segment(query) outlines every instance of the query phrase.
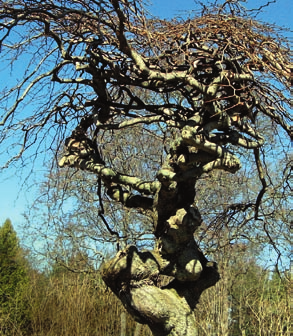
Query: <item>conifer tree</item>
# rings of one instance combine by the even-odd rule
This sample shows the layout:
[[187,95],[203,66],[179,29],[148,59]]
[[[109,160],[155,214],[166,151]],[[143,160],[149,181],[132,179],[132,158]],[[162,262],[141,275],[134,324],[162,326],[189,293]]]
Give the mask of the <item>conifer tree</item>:
[[[291,92],[292,68],[290,43],[281,28],[258,21],[256,17],[271,1],[255,10],[246,10],[241,1],[208,1],[207,5],[199,4],[187,19],[162,20],[149,15],[143,0],[64,1],[2,0],[0,9],[1,73],[3,78],[10,76],[12,80],[0,84],[0,140],[2,151],[10,154],[5,168],[20,158],[23,164],[51,152],[61,168],[70,170],[72,177],[77,169],[95,177],[90,185],[91,193],[88,204],[98,199],[94,219],[110,238],[90,232],[95,241],[93,245],[107,241],[117,242],[117,254],[105,262],[101,270],[103,281],[117,296],[131,315],[141,324],[147,324],[155,336],[195,336],[197,327],[193,312],[203,292],[220,280],[220,269],[202,253],[209,253],[205,246],[200,250],[198,235],[203,227],[203,236],[217,247],[247,240],[262,246],[266,243],[278,252],[279,238],[275,233],[281,206],[287,196],[292,163],[288,156],[285,135],[291,136],[292,108]],[[139,223],[130,216],[126,220],[119,214],[120,210],[142,217],[151,229],[154,246],[146,252],[136,243],[142,234],[133,229]],[[229,175],[218,195],[206,193],[203,185],[216,170]],[[227,202],[222,196],[233,181],[230,175],[243,172],[243,184]],[[75,244],[75,237],[84,237],[83,229],[92,219],[75,222],[75,231],[64,232]],[[204,220],[203,215],[212,200],[218,200],[217,221]],[[127,232],[133,231],[134,245],[120,246]],[[251,189],[246,177],[248,167],[257,176]],[[116,219],[109,223],[113,203],[118,210]],[[89,185],[81,181],[73,190],[78,193]],[[204,202],[204,207],[194,201],[198,194]],[[283,167],[275,163],[280,152]],[[224,240],[222,234],[225,227],[229,233]],[[268,131],[276,137],[276,142],[271,141]],[[282,235],[288,226],[284,220]],[[281,217],[290,218],[285,210]],[[273,146],[276,150],[276,156],[271,155]],[[166,285],[162,284],[165,277],[169,279]],[[80,206],[79,215],[86,210]],[[265,239],[257,239],[259,232]],[[56,220],[50,216],[50,225]]]
[[28,314],[29,316],[27,301],[24,294],[28,284],[28,270],[23,251],[19,244],[19,240],[10,220],[8,218],[0,228],[0,333],[9,334],[11,329],[19,328],[28,322]]

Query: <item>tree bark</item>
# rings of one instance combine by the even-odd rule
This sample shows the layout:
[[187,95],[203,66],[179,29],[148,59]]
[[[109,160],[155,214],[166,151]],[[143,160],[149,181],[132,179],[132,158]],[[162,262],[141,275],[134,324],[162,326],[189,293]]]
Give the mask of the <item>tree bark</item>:
[[126,314],[125,312],[121,312],[120,318],[121,322],[121,331],[120,336],[126,336],[126,329],[127,323]]
[[[197,334],[196,322],[193,311],[203,291],[216,283],[219,279],[216,264],[207,260],[199,249],[193,238],[194,229],[198,226],[194,208],[190,207],[188,210],[180,209],[167,220],[168,227],[158,240],[156,248],[152,251],[140,251],[134,246],[129,246],[103,265],[102,274],[104,281],[119,298],[125,307],[137,322],[148,325],[154,336],[193,336]],[[166,275],[170,281],[164,285],[161,280]]]
[[134,336],[140,336],[141,334],[142,329],[142,325],[139,323],[137,323],[135,329]]

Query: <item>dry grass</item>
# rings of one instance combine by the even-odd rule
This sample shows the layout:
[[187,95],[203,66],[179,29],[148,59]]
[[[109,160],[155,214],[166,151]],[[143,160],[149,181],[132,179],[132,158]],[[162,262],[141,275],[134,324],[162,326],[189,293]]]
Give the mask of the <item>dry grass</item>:
[[[28,294],[32,303],[32,325],[31,336],[98,336],[121,335],[121,313],[125,311],[120,302],[104,285],[100,280],[96,280],[88,276],[66,274],[58,279],[51,279],[47,280],[38,278],[34,279],[35,282]],[[126,335],[134,335],[136,324],[128,313],[126,315]],[[144,325],[139,335],[144,336],[151,335],[147,327]]]
[[[56,278],[46,278],[42,275],[36,274],[32,276],[30,289],[26,293],[30,303],[31,326],[27,331],[21,330],[6,315],[5,320],[0,315],[0,335],[15,336],[116,336],[152,336],[147,326],[139,326],[124,309],[114,294],[108,290],[100,279],[85,275],[67,273]],[[264,282],[260,282],[253,286],[253,290],[246,284],[240,284],[239,302],[237,307],[239,323],[237,330],[233,329],[231,318],[231,301],[228,297],[231,293],[231,283],[222,279],[216,286],[211,288],[204,293],[196,310],[199,332],[198,336],[210,336],[215,335],[220,336],[253,335],[266,336],[271,335],[290,336],[290,327],[286,330],[284,326],[290,326],[289,286],[285,293],[276,287],[272,293],[268,292]],[[122,333],[123,325],[121,320],[126,315],[126,329]],[[9,331],[2,329],[2,325],[9,326]]]

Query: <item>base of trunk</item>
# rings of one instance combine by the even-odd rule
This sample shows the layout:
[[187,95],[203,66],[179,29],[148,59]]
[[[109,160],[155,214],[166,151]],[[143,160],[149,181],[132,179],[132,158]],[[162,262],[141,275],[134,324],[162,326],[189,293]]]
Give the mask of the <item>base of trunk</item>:
[[[216,284],[219,279],[216,263],[208,262],[200,250],[197,249],[196,254],[201,265],[201,272],[195,281],[182,281],[173,276],[174,272],[174,266],[172,262],[166,260],[156,252],[139,252],[135,246],[129,246],[124,250],[119,252],[115,257],[104,264],[102,270],[102,276],[105,282],[119,298],[127,310],[134,318],[138,323],[147,324],[155,336],[193,336],[197,335],[196,324],[193,311],[203,291],[208,288]],[[162,274],[166,274],[171,280],[164,286],[160,281]],[[171,270],[171,274],[167,274],[167,270]]]

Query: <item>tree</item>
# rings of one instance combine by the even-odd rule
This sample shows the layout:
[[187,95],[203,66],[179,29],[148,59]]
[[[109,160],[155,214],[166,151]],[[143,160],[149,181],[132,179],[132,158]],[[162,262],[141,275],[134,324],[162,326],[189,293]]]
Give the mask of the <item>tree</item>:
[[0,227],[0,317],[0,330],[4,335],[17,326],[22,326],[27,324],[29,320],[29,308],[24,295],[26,287],[28,283],[28,271],[27,264],[24,257],[24,252],[20,247],[16,232],[13,228],[11,221],[8,218],[4,223],[2,227]]
[[[202,223],[201,211],[194,204],[195,195],[200,193],[202,181],[219,170],[232,175],[241,169],[241,160],[245,168],[252,163],[259,179],[257,197],[239,203],[238,195],[226,205],[218,218],[229,224],[230,219],[235,223],[242,217],[240,228],[253,220],[264,223],[262,229],[271,239],[268,224],[273,217],[268,208],[266,195],[269,191],[275,201],[281,198],[269,187],[275,183],[265,156],[265,131],[262,125],[269,125],[270,132],[282,137],[290,132],[290,64],[288,43],[275,26],[260,23],[236,1],[215,2],[208,7],[204,6],[194,17],[186,19],[161,20],[147,16],[141,1],[114,0],[96,1],[45,1],[41,3],[37,1],[2,1],[1,18],[2,59],[11,63],[18,76],[15,87],[3,89],[1,103],[5,110],[2,119],[2,144],[12,134],[21,136],[23,140],[16,158],[35,145],[36,150],[54,149],[60,166],[89,172],[97,176],[97,192],[101,206],[99,214],[108,230],[114,234],[104,215],[103,199],[110,199],[147,217],[152,224],[155,243],[153,251],[141,251],[135,246],[128,246],[104,264],[102,272],[104,280],[138,322],[148,324],[154,335],[196,335],[196,326],[193,311],[203,291],[217,283],[219,276],[216,264],[207,260],[193,236]],[[288,190],[290,159],[284,155],[285,169],[278,187],[280,193]],[[166,275],[170,281],[163,286],[160,279]],[[244,217],[249,210],[250,220]],[[24,108],[29,102],[30,112]],[[23,67],[17,67],[19,59]]]

